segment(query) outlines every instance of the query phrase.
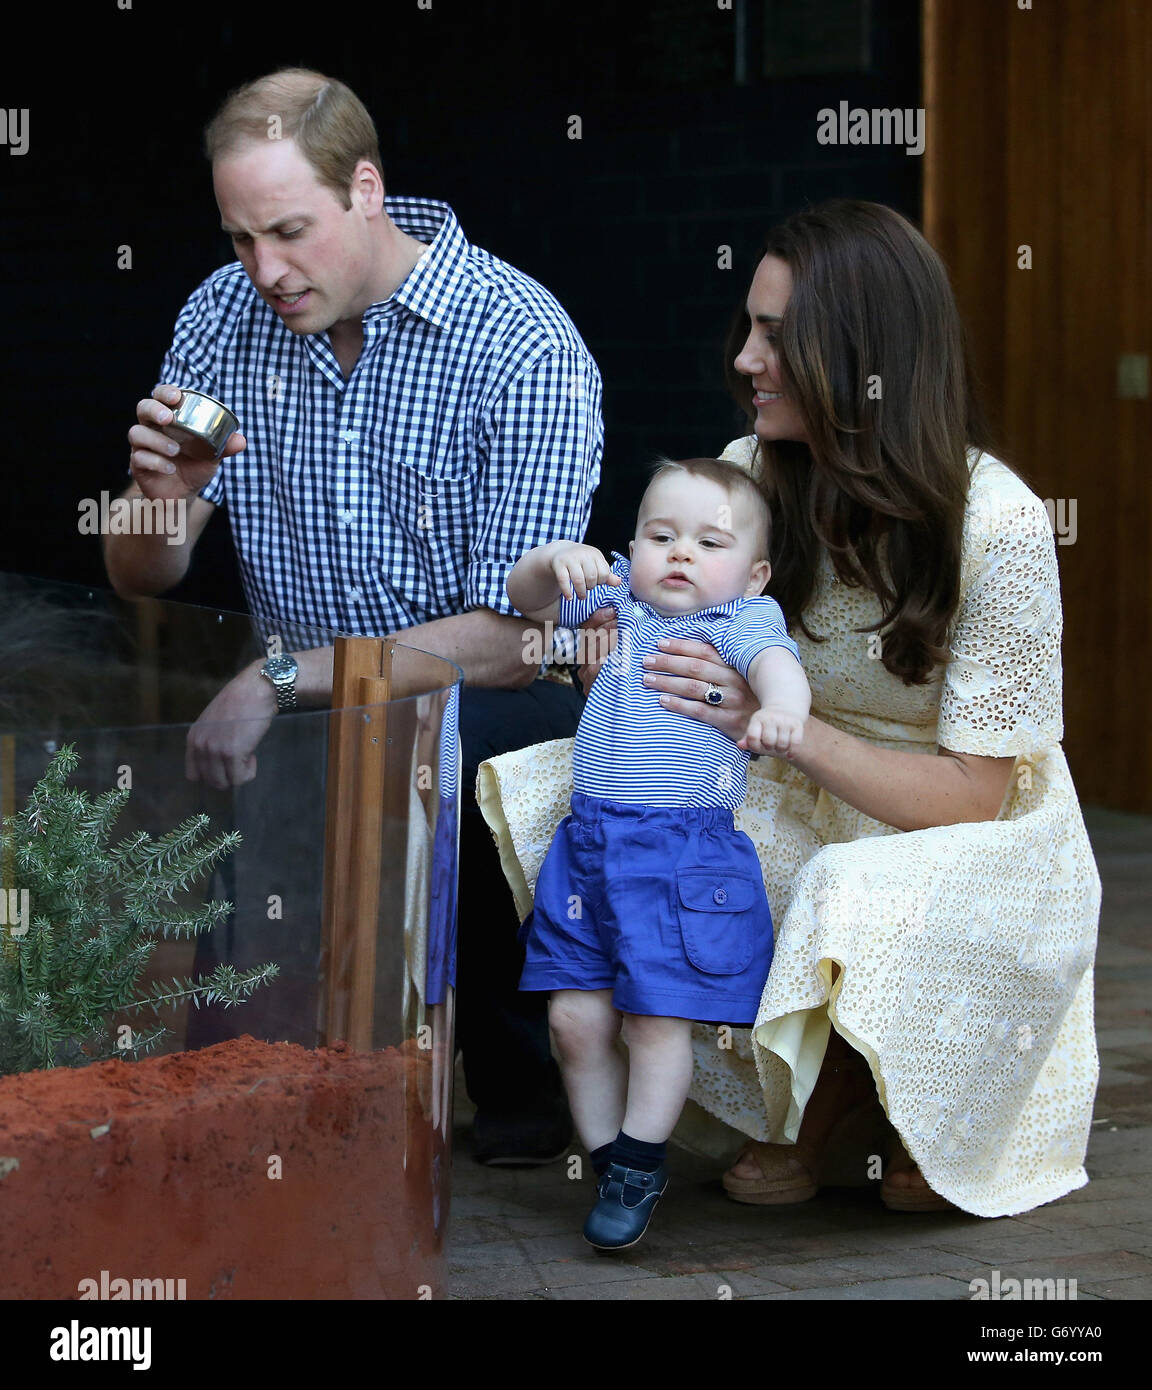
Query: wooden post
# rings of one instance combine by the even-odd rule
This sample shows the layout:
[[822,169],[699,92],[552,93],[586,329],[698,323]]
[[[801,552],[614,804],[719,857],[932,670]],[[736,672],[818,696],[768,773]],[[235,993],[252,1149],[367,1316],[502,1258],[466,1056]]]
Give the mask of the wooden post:
[[357,706],[387,702],[390,690],[383,639],[336,637],[334,645],[334,665],[327,782],[322,963],[321,1041],[329,1046],[340,1038],[359,1050],[371,1050],[375,975],[375,943],[379,897],[381,806],[385,779],[386,709],[343,713]]
[[347,1039],[356,1050],[372,1050],[375,1006],[376,954],[380,902],[381,846],[386,775],[387,724],[391,682],[387,674],[377,677],[360,677],[358,704],[369,707],[357,728],[359,754],[356,783],[355,824],[350,892],[353,971],[351,981]]

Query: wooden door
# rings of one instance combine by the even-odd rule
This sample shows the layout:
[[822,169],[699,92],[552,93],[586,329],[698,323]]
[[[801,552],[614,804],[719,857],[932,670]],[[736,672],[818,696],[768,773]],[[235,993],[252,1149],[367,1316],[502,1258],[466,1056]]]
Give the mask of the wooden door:
[[924,101],[928,130],[924,161],[924,229],[950,267],[994,425],[1009,457],[1049,505],[1056,531],[1064,608],[1065,747],[1082,802],[1152,813],[1152,743],[1148,710],[1152,679],[1152,405],[1149,400],[1149,358],[1152,353],[1152,184],[1152,5],[1145,0],[947,0],[923,0]]

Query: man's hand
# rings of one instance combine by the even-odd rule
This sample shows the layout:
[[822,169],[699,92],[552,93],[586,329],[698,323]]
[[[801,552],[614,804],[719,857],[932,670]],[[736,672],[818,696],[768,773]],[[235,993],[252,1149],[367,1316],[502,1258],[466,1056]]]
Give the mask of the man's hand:
[[574,598],[585,599],[590,590],[605,583],[617,586],[623,582],[621,576],[613,574],[610,563],[599,549],[580,543],[571,543],[555,551],[550,558],[550,566],[564,597],[570,600]]
[[189,731],[186,746],[186,774],[190,781],[202,780],[210,786],[221,790],[253,780],[256,775],[255,749],[276,715],[276,696],[270,681],[259,673],[263,660],[252,664],[231,681],[210,703]]
[[615,648],[617,640],[617,622],[615,608],[605,607],[595,611],[581,626],[578,644],[579,660],[576,673],[586,698],[602,665]]
[[746,734],[738,741],[737,746],[751,753],[764,754],[785,758],[802,743],[805,720],[792,711],[776,707],[766,706],[757,710],[749,720]]
[[[155,388],[151,396],[137,403],[137,423],[127,433],[132,447],[130,461],[132,476],[144,495],[150,499],[176,499],[193,497],[208,483],[217,471],[220,462],[192,458],[181,450],[178,443],[163,433],[160,427],[171,422],[174,408],[180,404],[181,389],[172,385],[162,385]],[[246,447],[244,436],[235,431],[225,445],[222,457],[234,455]]]

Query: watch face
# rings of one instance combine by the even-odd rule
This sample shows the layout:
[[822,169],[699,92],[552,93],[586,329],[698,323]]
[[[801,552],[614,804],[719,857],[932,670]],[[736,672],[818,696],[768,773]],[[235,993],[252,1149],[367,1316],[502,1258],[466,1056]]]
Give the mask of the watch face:
[[269,659],[264,668],[268,675],[274,680],[278,679],[289,678],[294,675],[297,670],[297,663],[292,657],[280,655]]

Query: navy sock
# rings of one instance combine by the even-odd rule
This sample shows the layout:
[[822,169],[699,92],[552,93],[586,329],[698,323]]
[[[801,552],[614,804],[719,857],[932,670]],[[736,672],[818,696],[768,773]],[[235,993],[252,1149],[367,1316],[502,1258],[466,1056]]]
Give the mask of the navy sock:
[[597,1178],[602,1177],[607,1170],[612,1158],[613,1145],[611,1141],[590,1151],[590,1158]]
[[666,1154],[666,1142],[654,1143],[635,1139],[621,1130],[611,1148],[611,1161],[641,1172],[654,1172],[663,1164]]

